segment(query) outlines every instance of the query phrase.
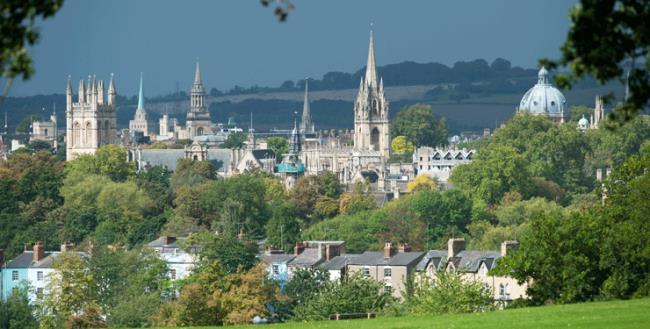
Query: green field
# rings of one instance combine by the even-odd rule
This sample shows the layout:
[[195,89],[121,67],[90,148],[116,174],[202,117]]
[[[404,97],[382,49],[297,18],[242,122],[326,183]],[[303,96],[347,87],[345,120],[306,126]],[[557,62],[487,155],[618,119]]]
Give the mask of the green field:
[[[366,329],[393,329],[438,328],[469,329],[550,328],[650,328],[650,298],[625,301],[598,302],[557,306],[550,306],[518,309],[475,314],[471,314],[436,316],[413,316],[394,318],[382,318],[367,320],[326,321],[307,323],[290,323],[261,326],[276,329],[336,329],[343,328]],[[236,326],[231,328],[241,328],[245,326]]]

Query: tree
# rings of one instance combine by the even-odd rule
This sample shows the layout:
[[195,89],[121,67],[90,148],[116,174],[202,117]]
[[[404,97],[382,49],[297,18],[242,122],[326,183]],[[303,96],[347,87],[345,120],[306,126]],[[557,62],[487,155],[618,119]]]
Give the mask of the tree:
[[467,280],[456,272],[437,271],[435,278],[426,278],[418,284],[416,284],[414,294],[409,300],[408,306],[411,311],[416,314],[423,314],[434,315],[464,313],[482,312],[493,308],[493,301],[490,292],[485,288],[482,282]]
[[411,182],[407,186],[407,190],[410,192],[416,192],[422,190],[430,190],[434,191],[438,189],[438,185],[436,181],[428,176],[427,174],[420,174]]
[[35,310],[33,305],[30,305],[26,289],[17,289],[5,300],[0,300],[0,328],[5,329],[38,329],[38,322],[34,316]]
[[188,240],[188,244],[197,245],[201,247],[199,256],[202,263],[208,263],[216,261],[221,265],[226,273],[234,273],[240,267],[245,270],[252,268],[256,264],[257,246],[254,242],[248,242],[240,241],[235,235],[229,234],[223,234],[215,235],[209,232],[203,232],[194,235]]
[[329,281],[329,272],[323,269],[317,268],[302,268],[295,271],[290,280],[286,283],[285,292],[289,298],[291,303],[294,307],[306,303],[314,298],[323,291],[325,290]]
[[190,159],[178,159],[176,171],[171,175],[170,183],[172,187],[176,188],[182,185],[196,185],[204,181],[217,179],[216,169],[212,163],[208,161],[194,161]]
[[[557,61],[542,60],[551,67],[562,66],[568,67],[568,72],[556,75],[556,80],[561,87],[569,87],[585,75],[590,75],[602,84],[615,79],[626,81],[629,91],[629,96],[621,106],[611,116],[621,123],[628,121],[647,106],[650,99],[650,39],[648,35],[647,23],[650,19],[650,7],[645,0],[621,0],[605,1],[583,0],[570,11],[571,26],[565,42],[561,49],[562,57]],[[635,61],[643,61],[643,64],[635,65]],[[609,19],[603,21],[603,16]]]
[[447,130],[446,121],[442,118],[436,118],[433,114],[432,109],[430,105],[424,105],[419,104],[404,108],[398,112],[396,117],[391,124],[391,133],[393,137],[398,136],[404,136],[407,140],[412,142],[416,147],[425,146],[438,146],[447,144]]
[[86,260],[79,253],[69,252],[62,252],[53,263],[54,271],[50,276],[46,289],[45,297],[42,303],[43,307],[41,312],[42,322],[57,323],[62,323],[74,317],[84,314],[97,304],[93,293],[95,282],[88,269]]
[[288,143],[286,139],[281,137],[270,137],[267,141],[267,147],[272,150],[273,150],[276,155],[276,160],[279,161],[281,160],[283,155],[288,153]]
[[84,175],[93,174],[104,175],[114,181],[119,182],[124,181],[135,175],[135,162],[127,162],[127,153],[126,149],[118,145],[108,144],[99,148],[94,155],[81,155],[74,160],[66,163],[65,171],[66,175]]
[[412,142],[408,140],[405,136],[397,136],[392,139],[391,146],[391,150],[397,154],[412,154],[414,149],[414,146]]
[[239,149],[243,147],[247,139],[247,135],[245,133],[241,132],[237,132],[233,133],[230,133],[227,138],[225,142],[220,145],[220,147],[224,148],[233,149]]
[[266,232],[267,240],[266,245],[281,249],[290,253],[295,243],[299,239],[301,231],[301,223],[297,217],[295,209],[291,204],[283,200],[275,200],[270,206],[272,215],[266,226]]

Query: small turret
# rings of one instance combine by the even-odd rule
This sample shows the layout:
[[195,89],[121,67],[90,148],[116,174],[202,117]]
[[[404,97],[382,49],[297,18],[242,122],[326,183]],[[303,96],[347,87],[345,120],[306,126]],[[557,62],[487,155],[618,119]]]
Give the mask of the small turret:
[[69,75],[68,77],[66,89],[66,111],[68,112],[72,111],[72,99],[73,95],[72,88],[71,80],[71,76]]
[[86,94],[85,99],[86,103],[92,103],[92,79],[91,75],[88,76]]
[[103,80],[99,80],[97,84],[97,102],[99,105],[103,105],[104,103],[104,89]]
[[108,105],[111,106],[115,107],[116,96],[116,92],[114,79],[114,75],[115,74],[111,73],[111,78],[109,83],[108,92]]
[[84,81],[83,79],[79,81],[78,96],[78,103],[82,104],[85,103],[85,99],[86,93],[85,88]]

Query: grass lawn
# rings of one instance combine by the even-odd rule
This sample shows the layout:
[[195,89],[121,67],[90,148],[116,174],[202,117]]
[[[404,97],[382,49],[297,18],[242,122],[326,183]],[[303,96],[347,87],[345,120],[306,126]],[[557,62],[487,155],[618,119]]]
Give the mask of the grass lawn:
[[[390,329],[394,328],[405,329],[426,328],[478,329],[539,328],[608,328],[650,328],[650,298],[625,301],[598,302],[568,305],[539,307],[490,312],[486,313],[437,316],[411,316],[395,318],[380,318],[369,320],[356,320],[326,321],[307,323],[290,323],[259,326],[275,329],[336,329],[343,328],[366,329]],[[241,328],[245,326],[236,326],[228,328]]]

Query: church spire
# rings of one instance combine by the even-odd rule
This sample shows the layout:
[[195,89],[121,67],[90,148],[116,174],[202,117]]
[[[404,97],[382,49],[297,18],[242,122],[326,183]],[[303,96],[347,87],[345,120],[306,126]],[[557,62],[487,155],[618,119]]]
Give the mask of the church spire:
[[202,84],[201,79],[200,67],[198,59],[197,59],[195,71],[195,75],[194,84],[197,85]]
[[305,79],[305,85],[304,100],[303,109],[300,127],[301,132],[306,133],[313,133],[313,128],[310,109],[309,95],[308,86],[308,79]]
[[376,66],[374,52],[374,39],[373,34],[372,23],[371,25],[370,36],[367,62],[365,76],[365,84],[371,86],[375,88],[377,87],[377,81]]
[[141,72],[139,89],[138,100],[138,104],[137,109],[144,109],[144,105],[143,86],[143,73]]

